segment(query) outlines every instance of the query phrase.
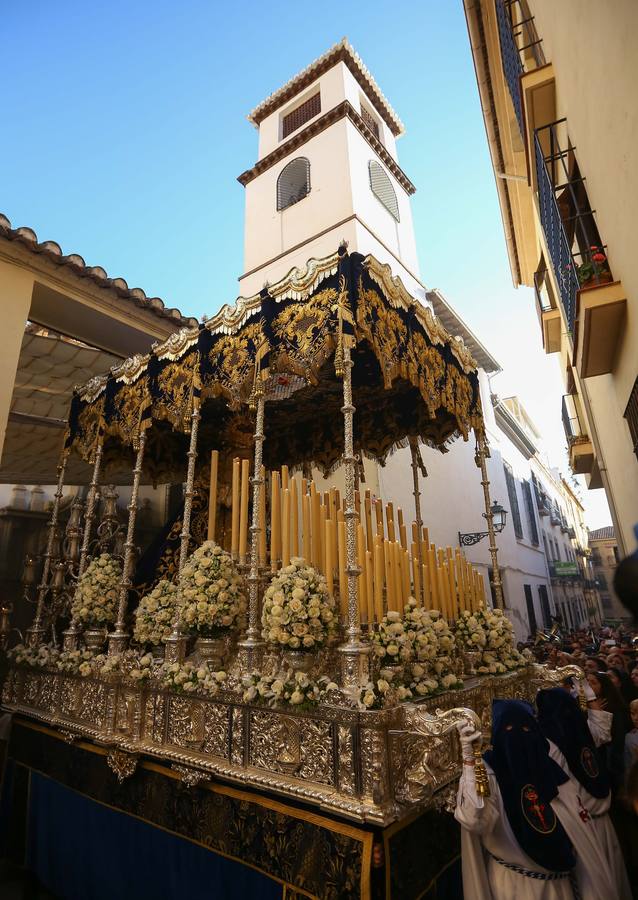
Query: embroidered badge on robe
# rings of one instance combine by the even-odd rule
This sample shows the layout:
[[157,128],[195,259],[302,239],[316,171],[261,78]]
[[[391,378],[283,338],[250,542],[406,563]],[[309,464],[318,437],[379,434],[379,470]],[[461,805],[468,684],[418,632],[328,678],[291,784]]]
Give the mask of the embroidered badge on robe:
[[556,817],[551,805],[543,802],[540,798],[537,789],[531,784],[527,784],[522,788],[521,795],[521,807],[526,820],[533,829],[541,834],[549,834],[554,831],[556,824]]
[[584,746],[581,752],[581,763],[584,770],[587,775],[592,778],[596,778],[599,774],[599,767],[595,755],[590,747]]

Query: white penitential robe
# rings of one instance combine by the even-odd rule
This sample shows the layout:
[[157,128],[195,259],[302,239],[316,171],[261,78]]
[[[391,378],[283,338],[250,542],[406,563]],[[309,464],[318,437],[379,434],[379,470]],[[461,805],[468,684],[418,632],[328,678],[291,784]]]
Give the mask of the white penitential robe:
[[608,813],[611,803],[611,792],[604,798],[598,798],[591,795],[573,775],[563,754],[553,742],[549,740],[550,756],[565,772],[569,777],[577,792],[580,802],[590,815],[597,842],[605,858],[609,871],[609,877],[614,886],[613,900],[632,900],[632,894],[622,854],[615,830]]
[[596,747],[600,746],[611,741],[611,730],[613,718],[612,713],[602,710],[589,709],[587,713],[587,723]]
[[[482,799],[477,796],[473,769],[465,766],[460,780],[455,817],[462,827],[462,860],[464,900],[572,900],[575,896],[570,878],[547,880],[541,877],[550,874],[529,857],[520,847],[509,824],[496,777],[488,765],[490,796]],[[614,887],[591,821],[582,821],[577,793],[570,781],[559,787],[559,792],[551,805],[572,843],[577,857],[574,875],[581,900],[615,900]],[[497,857],[504,861],[542,876],[537,878],[508,869],[492,857]]]

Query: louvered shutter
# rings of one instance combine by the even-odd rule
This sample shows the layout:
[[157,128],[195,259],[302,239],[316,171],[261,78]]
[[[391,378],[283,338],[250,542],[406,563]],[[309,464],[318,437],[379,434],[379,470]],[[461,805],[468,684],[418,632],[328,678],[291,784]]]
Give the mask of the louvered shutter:
[[377,198],[398,223],[400,220],[398,204],[396,194],[390,179],[384,169],[376,161],[372,160],[369,163],[369,173],[371,190]]

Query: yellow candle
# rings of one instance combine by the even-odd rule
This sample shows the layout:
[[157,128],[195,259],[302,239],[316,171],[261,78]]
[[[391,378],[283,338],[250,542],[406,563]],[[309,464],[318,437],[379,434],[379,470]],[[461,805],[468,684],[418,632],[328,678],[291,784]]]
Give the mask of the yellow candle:
[[391,542],[395,541],[394,515],[393,512],[393,505],[391,502],[386,504],[386,514],[387,528],[388,538]]
[[241,464],[241,488],[240,511],[239,540],[239,557],[242,562],[246,562],[248,532],[248,507],[249,491],[250,469],[250,461],[247,459],[242,459]]
[[405,523],[401,522],[399,527],[400,539],[401,545],[403,550],[407,550],[407,531]]
[[384,565],[383,546],[379,537],[377,537],[374,546],[374,601],[375,617],[378,622],[383,618],[383,597],[384,575]]
[[291,542],[291,553],[293,557],[299,557],[299,506],[298,499],[297,478],[294,476],[291,480],[290,494],[291,512],[291,529],[292,533]]
[[385,538],[384,530],[383,513],[383,508],[382,503],[380,499],[375,499],[374,504],[376,520],[377,533],[383,541]]
[[412,576],[413,580],[413,594],[419,605],[423,604],[421,585],[421,575],[416,543],[412,541],[411,548]]
[[345,523],[343,520],[338,523],[338,543],[339,555],[338,564],[339,580],[340,602],[340,609],[342,621],[346,623],[348,616],[348,603],[347,588],[346,565],[346,536]]
[[302,496],[302,552],[305,563],[310,564],[311,560],[311,526],[310,503],[310,498],[306,492]]
[[361,524],[357,525],[357,545],[358,565],[361,570],[358,580],[359,589],[358,593],[359,613],[360,621],[364,620],[368,621],[367,579],[365,573],[365,565],[366,561],[365,552],[365,537],[364,530]]
[[211,455],[210,480],[209,495],[209,510],[207,540],[211,541],[215,541],[216,512],[217,510],[217,496],[218,474],[219,454],[219,450],[212,450]]
[[366,534],[366,549],[372,552],[374,543],[374,538],[372,525],[371,504],[371,495],[370,490],[366,490],[364,500],[364,514]]
[[311,524],[312,532],[311,555],[312,566],[320,568],[321,564],[321,546],[320,529],[321,525],[320,516],[320,507],[319,498],[314,481],[310,484],[311,513],[312,519]]
[[273,471],[272,476],[271,507],[271,549],[270,553],[271,569],[274,573],[276,571],[280,560],[281,548],[281,507],[280,484],[280,477],[279,472]]
[[259,561],[261,566],[266,566],[267,547],[266,512],[266,470],[262,464],[261,471],[261,476],[262,482],[260,495],[259,518],[259,525],[260,529],[259,536]]
[[371,551],[365,550],[365,569],[366,591],[368,611],[368,619],[369,625],[373,623],[375,616],[374,580],[373,577],[373,555]]
[[286,464],[281,467],[281,483],[282,495],[285,490],[289,488],[289,468]]
[[447,591],[447,576],[444,569],[445,564],[437,565],[437,578],[439,593],[441,611],[444,617],[447,619],[449,614],[448,612]]
[[384,562],[386,586],[386,610],[390,611],[395,609],[394,588],[395,587],[392,563],[392,557],[391,544],[386,538],[384,541]]
[[326,549],[325,568],[325,575],[329,594],[334,597],[334,572],[333,549],[333,539],[332,532],[335,525],[334,521],[330,519],[326,519],[324,524],[325,534],[325,545]]
[[410,561],[408,551],[404,549],[401,551],[402,559],[402,568],[404,584],[405,602],[407,602],[407,599],[414,594],[412,589],[411,578]]
[[421,568],[421,575],[423,590],[423,604],[426,609],[432,609],[432,596],[430,586],[430,580],[429,565],[423,564]]
[[393,571],[394,583],[395,609],[401,612],[407,599],[403,595],[403,589],[400,558],[400,548],[397,541],[393,541],[391,545],[392,549]]
[[447,572],[449,585],[450,607],[450,614],[453,619],[456,619],[458,614],[457,593],[453,560],[453,551],[451,547],[446,548],[447,564]]
[[325,503],[321,503],[319,509],[320,517],[319,526],[320,548],[320,559],[319,568],[325,575],[326,567],[326,531],[325,524],[327,520],[328,507]]
[[240,461],[238,457],[233,460],[231,495],[232,499],[231,516],[231,553],[233,558],[237,559],[239,548],[240,503]]
[[417,544],[419,541],[418,529],[417,524],[416,522],[412,522],[411,528],[412,534],[412,543]]
[[431,608],[441,610],[440,598],[438,586],[437,564],[434,549],[430,548],[427,555],[431,598]]
[[289,488],[283,491],[283,514],[282,537],[282,566],[288,566],[290,563],[290,539],[291,535],[290,531],[291,511],[290,507],[291,501],[291,496]]

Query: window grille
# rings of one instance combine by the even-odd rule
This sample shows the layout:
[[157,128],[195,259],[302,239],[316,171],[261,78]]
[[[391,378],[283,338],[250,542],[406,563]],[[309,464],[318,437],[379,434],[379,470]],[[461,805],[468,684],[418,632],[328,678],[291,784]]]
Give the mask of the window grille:
[[638,377],[634,383],[624,415],[629,427],[634,452],[638,459]]
[[281,211],[287,208],[306,197],[310,190],[310,164],[308,159],[304,157],[299,157],[288,163],[281,172],[277,181],[277,210]]
[[282,139],[284,139],[312,118],[321,112],[320,92],[319,91],[282,118]]
[[514,529],[516,538],[523,539],[523,532],[516,488],[516,482],[511,467],[504,463],[504,470]]
[[380,141],[380,134],[379,123],[369,111],[363,106],[361,106],[361,116],[365,124],[373,133],[376,138]]
[[373,160],[369,161],[369,174],[371,190],[377,198],[398,223],[400,220],[398,203],[395,191],[389,177],[380,164]]
[[530,482],[525,480],[522,484],[526,507],[531,541],[533,545],[538,546],[539,544],[539,536],[537,526]]

